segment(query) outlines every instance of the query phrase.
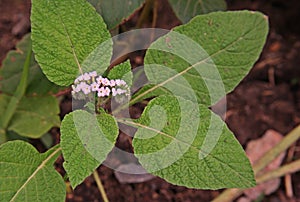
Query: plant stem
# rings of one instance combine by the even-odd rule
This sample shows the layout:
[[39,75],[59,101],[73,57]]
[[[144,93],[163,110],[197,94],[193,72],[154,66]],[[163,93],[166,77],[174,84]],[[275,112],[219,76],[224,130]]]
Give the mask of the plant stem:
[[153,4],[153,16],[152,23],[151,27],[154,28],[156,27],[156,25],[158,17],[158,0],[152,0],[155,1],[151,4]]
[[141,14],[137,23],[136,28],[141,28],[142,24],[147,20],[153,7],[154,1],[155,0],[146,0],[145,5]]
[[274,148],[270,150],[261,158],[254,164],[253,169],[253,170],[255,174],[256,175],[270,163],[281,153],[287,149],[295,142],[300,138],[300,125],[295,128],[288,134],[282,139],[282,141],[277,144]]
[[[270,178],[272,175],[275,176],[279,174],[277,172],[281,173],[286,172],[285,174],[295,170],[299,170],[299,162],[297,161],[294,162],[275,170],[276,171],[271,171],[263,175],[259,176],[258,175],[259,172],[263,169],[270,163],[281,153],[284,151],[300,138],[300,125],[299,125],[283,138],[282,141],[270,150],[261,158],[254,164],[253,169],[258,183],[262,181],[265,178]],[[227,189],[221,194],[216,198],[212,201],[215,202],[221,202],[232,201],[242,194],[244,189]],[[288,167],[286,169],[286,166],[290,166]],[[290,170],[285,170],[287,169],[292,169]],[[294,167],[298,166],[298,168]],[[273,179],[277,177],[272,178]]]
[[108,199],[102,183],[100,178],[97,172],[97,171],[96,169],[93,173],[94,178],[97,184],[98,188],[100,192],[104,202],[109,202],[109,201]]
[[[283,166],[279,168],[268,172],[258,177],[256,177],[256,182],[259,184],[277,178],[281,177],[287,174],[293,173],[299,171],[300,171],[300,160],[297,160],[293,162]],[[228,189],[225,191],[217,197],[217,198],[212,201],[214,202],[228,202],[232,201],[242,194],[245,189]]]
[[292,173],[297,172],[300,170],[300,160],[296,160],[296,161],[290,163],[283,166],[279,168],[268,172],[256,178],[257,183],[260,183],[265,182],[269,180],[284,176],[284,175]]
[[245,189],[240,189],[234,188],[232,189],[227,189],[224,191],[213,200],[211,201],[214,202],[230,202],[232,201],[242,194]]

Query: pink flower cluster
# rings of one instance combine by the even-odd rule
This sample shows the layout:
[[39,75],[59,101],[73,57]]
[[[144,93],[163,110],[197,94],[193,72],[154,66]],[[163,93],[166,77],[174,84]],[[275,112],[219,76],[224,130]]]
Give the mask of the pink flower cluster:
[[98,97],[107,97],[111,95],[113,96],[124,95],[129,96],[129,88],[127,84],[124,80],[118,79],[114,80],[110,80],[101,76],[98,76],[96,71],[92,71],[94,72],[85,73],[76,78],[74,82],[74,85],[72,85],[72,96],[78,99],[82,99],[87,95],[91,94],[92,93],[96,93]]

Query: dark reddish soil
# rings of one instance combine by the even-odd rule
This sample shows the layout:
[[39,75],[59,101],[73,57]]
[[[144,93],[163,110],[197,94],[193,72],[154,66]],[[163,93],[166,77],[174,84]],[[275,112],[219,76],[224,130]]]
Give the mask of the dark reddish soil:
[[[300,123],[300,28],[299,24],[300,14],[300,0],[271,0],[267,1],[253,0],[227,0],[229,10],[236,10],[247,9],[261,11],[270,17],[270,31],[267,43],[259,60],[249,74],[234,91],[227,96],[227,105],[226,122],[244,147],[248,141],[261,137],[267,129],[273,129],[283,134],[287,133]],[[196,201],[209,201],[218,195],[219,191],[207,191],[190,189],[172,185],[158,178],[142,183],[120,184],[116,178],[113,170],[101,165],[99,172],[109,199],[113,202],[118,201],[163,201],[189,202]],[[24,34],[30,31],[29,15],[30,11],[30,0],[0,0],[0,64],[8,51],[14,48],[15,44],[21,39]],[[74,192],[67,193],[67,201],[78,201],[91,202],[102,201],[93,177],[88,177],[83,184],[79,185]],[[273,202],[281,201],[285,202],[300,201],[300,173],[292,174],[292,182],[294,194],[291,198],[287,197],[283,180],[280,187],[276,192],[262,200]],[[164,2],[159,7],[159,20],[156,27],[169,28],[179,24],[177,20]],[[130,150],[130,140],[123,133],[118,139],[117,146],[125,149]],[[61,104],[61,116],[71,111],[70,100],[67,95]],[[133,64],[141,64],[143,52],[130,55]],[[300,144],[298,140],[293,159],[300,158]],[[59,129],[50,130],[57,143],[59,140]],[[131,27],[135,21],[138,13],[123,26]],[[63,161],[61,157],[57,162],[56,167],[64,175],[61,163]],[[39,140],[32,141],[40,151],[44,150]],[[135,112],[140,114],[141,108],[136,106]],[[220,116],[225,117],[225,113],[219,112]],[[215,106],[216,112],[219,107]]]

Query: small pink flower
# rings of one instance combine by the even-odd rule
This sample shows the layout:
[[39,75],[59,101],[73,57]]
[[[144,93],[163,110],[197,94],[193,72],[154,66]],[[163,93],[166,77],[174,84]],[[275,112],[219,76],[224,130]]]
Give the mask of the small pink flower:
[[105,95],[105,96],[109,96],[109,95],[111,91],[109,87],[106,87],[103,92]]
[[103,78],[102,83],[104,86],[109,86],[110,85],[110,81],[106,78]]
[[101,86],[96,82],[95,82],[91,84],[91,91],[96,92],[94,91],[98,91],[98,88]]
[[84,73],[82,77],[84,78],[82,79],[86,81],[90,80],[91,77],[90,77],[89,73]]
[[95,71],[93,71],[89,73],[90,77],[94,77],[93,78],[97,76],[97,72]]
[[110,82],[110,86],[113,87],[117,84],[116,83],[115,80],[111,80]]
[[83,82],[79,83],[82,84],[81,87],[82,92],[86,95],[90,93],[91,91],[91,86]]
[[96,78],[96,82],[100,85],[102,84],[103,78],[102,76],[98,76],[100,77]]

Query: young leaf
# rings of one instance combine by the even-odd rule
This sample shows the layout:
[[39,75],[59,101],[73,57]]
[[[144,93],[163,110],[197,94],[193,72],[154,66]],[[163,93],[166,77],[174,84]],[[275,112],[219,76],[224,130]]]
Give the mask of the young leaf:
[[216,189],[234,187],[240,187],[244,188],[254,186],[255,182],[253,172],[250,164],[242,148],[234,136],[228,129],[223,121],[206,107],[197,104],[179,97],[166,96],[162,96],[152,99],[137,122],[122,121],[122,122],[139,128],[134,137],[133,143],[135,154],[139,159],[139,161],[146,170],[174,184],[186,186],[190,188],[211,189]]
[[[59,85],[66,86],[70,85],[80,73],[85,72],[86,68],[95,70],[99,73],[103,73],[109,65],[112,52],[112,48],[110,39],[110,35],[100,15],[96,13],[94,8],[87,2],[83,0],[32,0],[31,20],[32,24],[31,28],[32,32],[33,49],[37,60],[48,79]],[[96,63],[91,61],[95,56],[96,53],[99,61]],[[108,40],[103,47],[100,44]]]
[[110,152],[114,145],[118,134],[118,127],[114,118],[108,114],[102,113],[96,116],[85,111],[77,110],[65,116],[61,126],[61,145],[63,154],[65,161],[63,165],[68,174],[72,187],[75,188],[79,184],[97,168],[105,159],[108,153]]
[[141,7],[144,2],[144,0],[108,0],[110,1],[104,0],[88,0],[96,9],[98,13],[102,16],[109,29],[113,29],[114,28],[124,20],[131,14],[136,10]]
[[193,0],[183,1],[173,0],[169,0],[169,2],[172,6],[173,10],[177,16],[183,23],[187,23],[189,20],[197,15],[206,14],[215,11],[219,11],[226,10],[226,2],[223,0]]
[[[0,78],[1,76],[0,85],[0,91],[9,95],[13,95],[16,90],[21,78],[24,65],[28,51],[31,51],[30,47],[30,34],[27,34],[16,46],[17,50],[13,50],[9,52],[3,62],[3,64],[0,70]],[[60,87],[49,81],[42,72],[36,61],[35,62],[34,57],[31,57],[31,60],[29,69],[27,85],[26,90],[26,95],[44,95],[50,93],[57,93]]]
[[29,202],[36,201],[64,201],[66,196],[65,189],[65,184],[61,176],[55,170],[53,166],[54,162],[60,154],[60,148],[56,146],[49,150],[45,153],[41,154],[31,145],[22,141],[11,141],[0,146],[0,183],[1,201]]
[[197,98],[197,102],[206,106],[210,106],[215,103],[233,89],[242,79],[248,72],[258,58],[265,42],[268,31],[268,24],[267,19],[262,13],[246,11],[239,11],[235,12],[218,12],[205,15],[197,16],[187,24],[178,27],[152,44],[146,54],[145,59],[145,70],[148,80],[155,86],[139,96],[134,98],[138,100],[143,96],[161,87],[165,87],[175,95],[194,101],[194,94]]
[[129,61],[124,62],[116,66],[112,69],[109,71],[108,78],[111,79],[120,79],[124,80],[127,84],[127,85],[131,86],[132,84],[132,77],[133,77],[131,69],[131,65]]

